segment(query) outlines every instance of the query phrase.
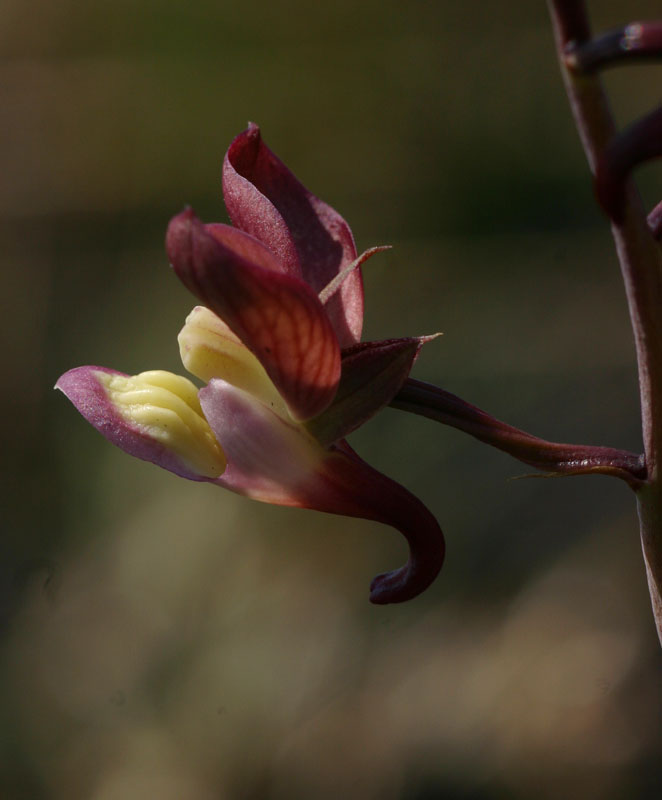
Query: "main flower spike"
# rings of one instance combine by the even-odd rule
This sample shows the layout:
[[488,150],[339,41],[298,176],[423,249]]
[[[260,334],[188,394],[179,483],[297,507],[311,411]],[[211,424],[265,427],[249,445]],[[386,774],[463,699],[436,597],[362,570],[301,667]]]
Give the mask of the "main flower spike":
[[199,391],[189,379],[158,370],[131,376],[101,367],[85,366],[67,371],[56,384],[95,428],[124,451],[191,480],[210,482],[265,503],[306,508],[377,521],[394,527],[406,537],[410,551],[408,562],[401,568],[374,578],[369,599],[378,604],[401,602],[419,595],[436,578],[444,558],[444,539],[439,525],[427,508],[407,490],[361,461],[344,438],[389,403],[402,387],[427,336],[360,343],[363,315],[362,263],[382,247],[357,255],[351,230],[339,214],[308,191],[262,141],[258,127],[253,124],[233,141],[223,163],[223,189],[226,206],[234,226],[202,223],[190,208],[171,219],[165,245],[175,273],[203,305],[192,310],[178,338],[184,368],[207,385]]

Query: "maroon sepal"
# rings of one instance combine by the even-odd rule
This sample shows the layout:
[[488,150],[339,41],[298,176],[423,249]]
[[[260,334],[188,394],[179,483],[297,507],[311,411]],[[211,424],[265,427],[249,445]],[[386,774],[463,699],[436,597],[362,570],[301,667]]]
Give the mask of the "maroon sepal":
[[341,378],[335,398],[329,407],[320,415],[307,423],[308,431],[325,446],[347,436],[385,407],[399,390],[408,376],[420,349],[428,337],[420,337],[361,343],[343,352]]

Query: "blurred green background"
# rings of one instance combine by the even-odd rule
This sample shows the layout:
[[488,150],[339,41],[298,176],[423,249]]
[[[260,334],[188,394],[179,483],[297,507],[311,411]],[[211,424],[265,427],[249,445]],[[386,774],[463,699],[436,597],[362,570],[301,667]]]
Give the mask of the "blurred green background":
[[[590,182],[558,74],[544,2],[338,0],[334,3],[123,0],[0,0],[0,233],[4,283],[4,465],[0,573],[0,794],[3,798],[243,800],[501,798],[658,798],[661,784],[662,661],[649,607],[633,498],[625,485],[600,478],[513,481],[526,467],[452,430],[388,409],[351,439],[364,458],[417,493],[437,515],[447,535],[448,559],[438,582],[421,598],[399,607],[371,607],[366,600],[370,577],[403,561],[406,551],[397,533],[377,524],[266,506],[175,477],[114,450],[51,388],[60,373],[80,364],[102,364],[132,373],[153,367],[181,371],[175,337],[193,302],[168,268],[162,245],[167,220],[189,202],[205,220],[226,220],[219,183],[223,151],[249,119],[260,123],[266,141],[308,187],[344,214],[360,247],[394,244],[365,267],[367,339],[444,331],[422,354],[413,375],[437,383],[504,419],[547,438],[641,449],[632,335],[607,224],[593,204]],[[659,102],[660,66],[636,66],[606,76],[622,124]],[[591,3],[596,29],[660,14],[659,0]],[[662,172],[649,168],[640,178],[649,206],[662,196]]]

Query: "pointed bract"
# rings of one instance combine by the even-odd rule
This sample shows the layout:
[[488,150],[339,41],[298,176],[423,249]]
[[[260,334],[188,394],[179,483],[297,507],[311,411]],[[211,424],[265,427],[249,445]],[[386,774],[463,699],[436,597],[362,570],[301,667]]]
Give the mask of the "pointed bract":
[[327,407],[335,395],[340,375],[340,353],[338,343],[326,313],[315,293],[301,280],[270,268],[267,256],[260,264],[228,247],[228,239],[219,236],[219,226],[204,227],[191,211],[187,210],[173,219],[169,225],[166,243],[170,262],[184,284],[207,306],[219,316],[259,360],[285,400],[294,419],[305,420],[317,415]]
[[[340,272],[355,260],[357,255],[352,233],[346,222],[335,210],[308,191],[262,141],[258,126],[251,124],[248,129],[235,138],[227,152],[223,168],[223,192],[228,213],[234,225],[263,242],[286,266],[291,275],[300,275],[317,294]],[[327,311],[342,347],[348,347],[360,340],[363,321],[363,288],[361,274],[359,269],[347,278],[339,292],[328,302]]]
[[331,405],[320,415],[308,422],[306,426],[312,435],[323,444],[330,444],[346,436],[363,424],[388,404],[399,390],[408,376],[420,349],[427,337],[421,337],[361,343],[343,353],[341,378],[336,395]]

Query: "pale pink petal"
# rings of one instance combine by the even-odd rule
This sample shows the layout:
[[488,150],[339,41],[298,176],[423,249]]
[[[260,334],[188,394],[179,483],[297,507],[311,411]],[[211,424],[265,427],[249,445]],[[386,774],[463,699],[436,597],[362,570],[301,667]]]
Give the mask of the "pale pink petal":
[[316,472],[325,455],[324,449],[299,424],[287,420],[249,393],[220,379],[213,379],[200,392],[200,402],[207,421],[222,446],[228,462],[225,470],[218,483],[239,493],[264,502],[280,505],[301,506],[301,490]]

